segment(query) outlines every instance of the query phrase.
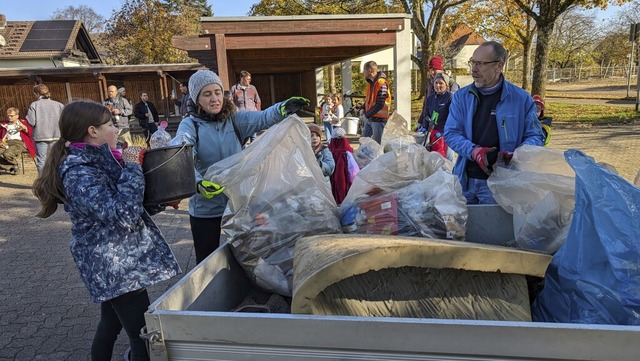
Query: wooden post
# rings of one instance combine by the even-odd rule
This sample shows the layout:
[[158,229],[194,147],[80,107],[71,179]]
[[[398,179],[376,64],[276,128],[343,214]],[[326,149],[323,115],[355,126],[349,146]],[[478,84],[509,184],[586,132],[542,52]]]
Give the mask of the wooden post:
[[411,128],[411,55],[412,45],[411,26],[410,19],[406,18],[404,21],[403,29],[395,34],[396,41],[394,48],[394,81],[393,94],[395,111],[405,119],[408,120],[408,127]]
[[221,80],[223,85],[223,89],[230,89],[230,83],[227,54],[226,49],[225,34],[215,34],[216,58],[218,69],[218,74]]
[[159,79],[160,92],[161,96],[161,100],[163,105],[163,109],[164,117],[166,121],[169,121],[169,116],[170,110],[169,112],[168,95],[168,88],[166,80],[166,76],[162,70],[158,70],[157,73],[160,78]]

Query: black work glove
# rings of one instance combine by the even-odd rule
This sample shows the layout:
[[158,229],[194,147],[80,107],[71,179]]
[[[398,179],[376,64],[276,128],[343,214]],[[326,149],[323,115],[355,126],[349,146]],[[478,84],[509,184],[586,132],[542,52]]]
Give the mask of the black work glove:
[[498,153],[497,163],[504,164],[508,166],[513,157],[513,152],[503,151],[502,151]]
[[310,100],[303,97],[294,96],[288,99],[280,106],[280,114],[284,117],[294,113],[306,106],[310,105]]

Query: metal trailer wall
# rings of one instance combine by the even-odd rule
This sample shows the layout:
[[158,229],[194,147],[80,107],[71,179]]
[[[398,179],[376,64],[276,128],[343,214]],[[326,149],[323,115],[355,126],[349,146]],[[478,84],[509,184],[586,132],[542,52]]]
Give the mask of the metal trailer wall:
[[[243,313],[230,312],[254,287],[226,245],[216,251],[186,275],[150,306],[145,315],[151,360],[424,360],[575,360],[636,361],[640,352],[640,327],[578,324],[430,319],[382,318],[285,314]],[[510,216],[496,206],[471,206],[469,210],[467,237],[491,244],[500,244],[505,237],[514,237],[509,220]],[[489,232],[506,229],[500,236],[482,237]],[[479,215],[483,215],[484,222],[478,222]]]

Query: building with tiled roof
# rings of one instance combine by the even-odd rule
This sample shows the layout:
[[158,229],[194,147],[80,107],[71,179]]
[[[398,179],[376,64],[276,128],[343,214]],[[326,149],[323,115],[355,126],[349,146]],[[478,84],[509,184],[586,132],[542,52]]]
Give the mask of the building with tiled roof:
[[486,41],[486,40],[465,24],[459,24],[448,38],[447,42],[451,56],[447,60],[447,68],[468,68],[468,62],[479,45]]
[[102,64],[102,61],[87,31],[81,21],[71,20],[23,21],[6,21],[6,17],[0,13],[0,68],[69,67],[88,66],[94,64]]

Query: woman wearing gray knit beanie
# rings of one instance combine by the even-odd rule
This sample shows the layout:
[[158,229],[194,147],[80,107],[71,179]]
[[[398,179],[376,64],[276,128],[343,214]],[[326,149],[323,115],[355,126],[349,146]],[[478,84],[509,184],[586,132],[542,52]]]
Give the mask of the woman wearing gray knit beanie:
[[217,74],[209,70],[199,70],[189,78],[188,88],[192,102],[187,106],[189,113],[181,122],[175,135],[179,139],[184,139],[193,144],[193,149],[197,187],[197,193],[190,198],[189,203],[190,222],[197,263],[203,260],[219,246],[222,216],[228,199],[223,193],[224,185],[219,185],[202,178],[211,165],[241,151],[246,138],[281,121],[287,116],[309,105],[309,100],[299,97],[293,97],[278,103],[262,111],[249,111],[237,110],[232,100],[225,96],[222,82]]

